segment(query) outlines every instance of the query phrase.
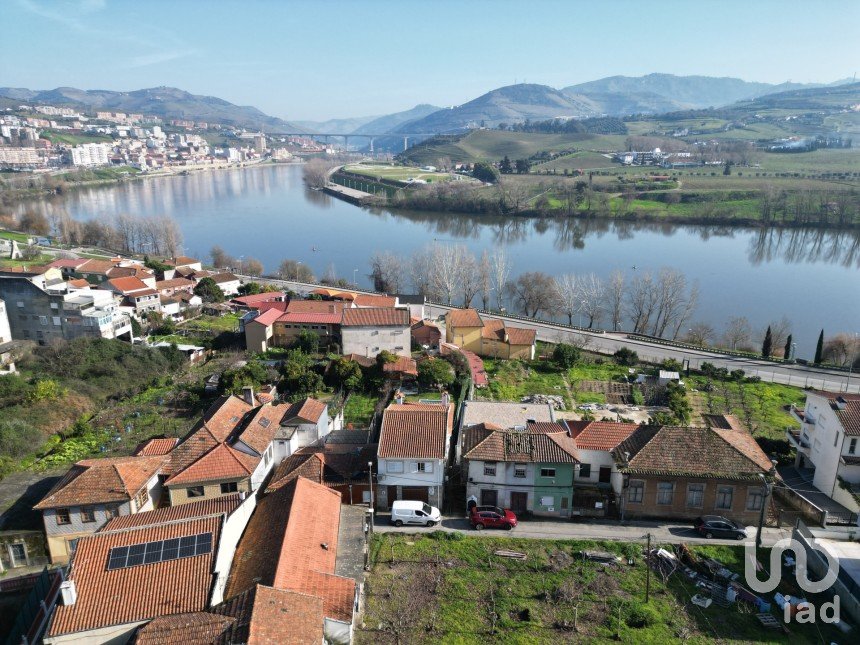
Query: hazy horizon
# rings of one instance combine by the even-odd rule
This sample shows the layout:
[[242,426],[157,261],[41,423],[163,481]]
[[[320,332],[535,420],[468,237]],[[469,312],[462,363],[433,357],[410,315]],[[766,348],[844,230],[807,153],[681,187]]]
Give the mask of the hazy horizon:
[[[689,3],[670,1],[641,4],[626,0],[595,5],[548,0],[535,3],[478,1],[465,5],[447,0],[434,3],[367,1],[361,2],[222,2],[204,5],[158,0],[143,4],[119,0],[67,0],[63,2],[12,0],[4,8],[9,28],[0,42],[0,85],[41,90],[68,87],[122,91],[168,86],[257,108],[287,120],[315,121],[389,114],[427,103],[443,107],[462,104],[495,88],[525,81],[559,88],[612,76],[641,76],[653,73],[730,77],[765,83],[828,83],[851,77],[860,58],[860,44],[851,25],[860,24],[860,2],[828,2],[826,11],[806,11],[808,5],[769,1],[757,2]],[[797,28],[798,12],[803,10],[803,30]]]

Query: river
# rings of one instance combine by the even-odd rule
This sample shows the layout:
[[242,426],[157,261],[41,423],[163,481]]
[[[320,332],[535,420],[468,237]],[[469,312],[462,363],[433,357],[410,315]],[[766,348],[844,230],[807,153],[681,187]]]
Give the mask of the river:
[[362,209],[303,187],[301,166],[271,166],[195,173],[183,176],[153,178],[111,186],[75,190],[60,198],[21,206],[42,209],[47,215],[64,209],[77,219],[106,218],[119,213],[174,216],[184,231],[184,254],[205,259],[214,244],[235,256],[254,257],[262,261],[267,271],[274,271],[283,258],[299,259],[320,275],[333,263],[339,276],[352,281],[355,268],[359,284],[369,286],[369,258],[374,251],[391,250],[405,255],[434,242],[466,244],[476,255],[500,245],[507,248],[513,261],[513,272],[542,271],[552,274],[593,272],[604,278],[617,268],[631,278],[636,272],[655,271],[664,266],[682,269],[690,280],[698,280],[701,296],[694,320],[708,322],[720,333],[730,315],[746,315],[756,332],[784,315],[791,319],[799,357],[811,357],[821,328],[828,334],[860,331],[860,232],[817,229],[741,229],[724,226],[686,226],[592,220],[534,219],[413,212],[404,213]]

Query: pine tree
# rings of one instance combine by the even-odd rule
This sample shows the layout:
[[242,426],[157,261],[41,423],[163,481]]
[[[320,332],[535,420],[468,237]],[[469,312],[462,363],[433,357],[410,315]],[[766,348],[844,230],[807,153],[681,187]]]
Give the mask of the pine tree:
[[788,360],[792,358],[791,353],[793,337],[790,333],[787,338],[786,343],[784,349],[784,359]]
[[819,365],[822,361],[823,348],[824,338],[824,333],[822,328],[819,336],[816,348],[814,360],[814,364]]
[[513,171],[513,167],[510,160],[508,156],[506,155],[499,165],[499,169],[502,174],[511,174]]
[[762,349],[762,358],[770,358],[772,353],[772,333],[771,326],[768,326],[763,342]]

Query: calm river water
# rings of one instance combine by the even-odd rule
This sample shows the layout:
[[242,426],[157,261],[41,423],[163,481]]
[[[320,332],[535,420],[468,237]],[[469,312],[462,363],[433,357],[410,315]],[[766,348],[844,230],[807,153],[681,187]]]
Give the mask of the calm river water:
[[785,315],[792,321],[799,356],[811,356],[821,327],[827,335],[841,331],[860,332],[860,233],[813,229],[740,229],[718,226],[688,226],[551,219],[543,220],[413,212],[368,211],[304,188],[299,166],[267,166],[151,179],[114,186],[74,191],[64,198],[40,204],[46,212],[65,209],[76,219],[109,218],[118,213],[174,216],[184,230],[184,254],[205,258],[213,245],[219,245],[233,255],[258,258],[272,272],[284,258],[294,258],[310,266],[320,276],[332,262],[340,276],[351,280],[356,268],[359,283],[368,285],[369,258],[375,251],[389,250],[407,254],[435,241],[465,244],[478,256],[483,250],[505,245],[513,261],[514,273],[539,270],[552,274],[593,272],[605,278],[616,268],[631,276],[636,272],[655,271],[664,266],[679,268],[700,285],[701,299],[694,320],[709,322],[720,333],[730,315],[746,315],[756,330]]

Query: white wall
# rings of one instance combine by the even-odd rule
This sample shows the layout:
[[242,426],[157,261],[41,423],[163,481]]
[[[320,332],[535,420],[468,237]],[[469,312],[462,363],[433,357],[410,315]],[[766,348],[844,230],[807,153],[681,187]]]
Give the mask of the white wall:
[[[408,459],[379,459],[379,472],[385,475],[385,479],[379,482],[383,486],[404,486],[408,487],[423,486],[441,486],[444,481],[444,461],[426,459],[422,460]],[[392,473],[388,470],[390,461],[403,463],[403,473]],[[428,462],[432,464],[432,472],[419,472],[417,468],[418,461]]]
[[343,326],[341,330],[342,346],[342,354],[348,354],[355,353],[363,356],[374,357],[383,350],[405,357],[411,357],[411,343],[410,326],[400,328],[382,327],[367,327]]
[[77,645],[121,645],[128,642],[137,627],[146,624],[148,620],[110,626],[104,628],[43,638],[43,642],[48,645],[67,643]]
[[209,606],[215,606],[224,600],[223,595],[225,590],[237,544],[256,506],[256,495],[250,493],[239,507],[230,515],[226,519],[222,526],[214,569],[216,578]]
[[[811,445],[809,456],[815,467],[813,482],[814,486],[830,497],[836,485],[836,476],[838,471],[840,454],[843,450],[844,431],[839,420],[826,398],[808,392],[806,404],[806,414],[811,416],[815,419],[814,428],[809,432]],[[844,448],[847,450],[847,440]]]

